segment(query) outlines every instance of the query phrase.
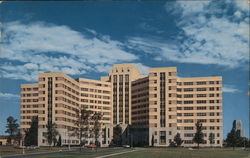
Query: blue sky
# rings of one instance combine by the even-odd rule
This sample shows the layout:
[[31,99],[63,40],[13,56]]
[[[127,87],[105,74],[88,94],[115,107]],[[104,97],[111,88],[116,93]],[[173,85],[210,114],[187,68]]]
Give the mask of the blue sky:
[[96,79],[106,74],[113,64],[118,63],[136,63],[143,73],[147,73],[148,67],[164,67],[173,66],[177,67],[178,76],[183,77],[210,76],[223,76],[223,98],[224,138],[230,130],[234,119],[242,120],[245,132],[248,137],[249,129],[249,98],[247,94],[249,88],[249,8],[246,0],[231,1],[231,0],[221,2],[209,1],[166,1],[149,2],[145,1],[109,2],[6,2],[0,3],[0,25],[1,29],[0,66],[0,134],[4,134],[7,116],[11,115],[19,119],[19,98],[20,84],[37,82],[37,74],[42,71],[63,72],[74,78],[81,77]]

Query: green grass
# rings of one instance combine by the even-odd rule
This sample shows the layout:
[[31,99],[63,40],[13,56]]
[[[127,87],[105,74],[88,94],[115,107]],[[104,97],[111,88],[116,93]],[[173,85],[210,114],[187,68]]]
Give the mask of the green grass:
[[[15,155],[21,154],[23,153],[23,149],[19,149],[12,146],[0,146],[0,156],[4,156]],[[26,149],[24,150],[26,154],[33,153],[51,152],[56,151],[62,150],[66,150],[69,148],[65,147],[52,147],[51,149],[48,147],[42,147],[39,149],[30,150]]]
[[[85,150],[81,152],[66,153],[49,155],[36,157],[37,158],[59,158],[57,157],[64,158],[93,158],[99,156],[128,151],[134,150],[134,152],[131,152],[113,156],[110,156],[110,158],[132,158],[130,157],[137,158],[250,158],[250,151],[242,150],[240,149],[232,150],[232,148],[217,148],[213,149],[209,148],[200,149],[200,150],[195,149],[193,150],[189,150],[186,148],[174,149],[176,148],[143,148],[127,149],[119,148],[121,149],[117,149],[101,148],[103,149],[98,149],[98,151],[92,150]],[[57,151],[61,148],[56,148],[52,151]],[[40,151],[42,150],[44,151],[45,149],[39,149]],[[47,152],[50,150],[46,149]]]
[[120,148],[122,149],[98,149],[97,153],[95,150],[85,150],[80,152],[80,151],[72,153],[55,154],[47,156],[40,156],[35,158],[59,158],[57,157],[64,158],[83,158],[81,157],[88,158],[93,158],[99,156],[106,155],[114,153],[123,152],[128,150],[129,149],[124,149]]
[[183,149],[168,149],[170,148],[164,149],[151,148],[149,149],[144,149],[137,151],[129,153],[124,154],[122,155],[118,155],[110,157],[111,158],[131,158],[129,157],[138,158],[247,158],[249,157],[250,158],[249,154],[250,152],[249,151],[237,150],[234,151],[230,149],[208,149],[192,150],[192,151],[185,148]]

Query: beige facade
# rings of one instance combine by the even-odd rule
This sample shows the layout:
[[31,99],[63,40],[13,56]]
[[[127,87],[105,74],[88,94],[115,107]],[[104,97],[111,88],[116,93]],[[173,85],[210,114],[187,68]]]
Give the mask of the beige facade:
[[[47,144],[43,135],[46,130],[46,124],[50,121],[56,123],[61,136],[63,144],[79,144],[78,139],[70,136],[70,132],[75,128],[76,112],[83,108],[89,110],[102,113],[102,136],[99,140],[102,146],[106,146],[111,143],[113,132],[113,126],[120,124],[126,133],[124,138],[127,139],[124,143],[131,143],[145,145],[151,145],[153,141],[155,146],[168,146],[173,140],[177,132],[181,134],[181,137],[184,141],[183,146],[196,146],[192,141],[195,131],[195,123],[198,121],[202,122],[206,142],[201,146],[210,146],[208,139],[211,132],[215,135],[215,142],[212,146],[222,146],[222,133],[223,129],[222,118],[222,80],[221,76],[205,77],[181,78],[177,77],[177,71],[176,67],[151,68],[148,76],[141,74],[135,64],[115,64],[106,77],[102,77],[100,81],[80,78],[75,80],[62,73],[40,73],[37,84],[23,84],[21,87],[21,127],[23,130],[29,128],[32,117],[38,116],[39,120],[39,145],[45,145]],[[94,139],[90,136],[88,143],[93,143]],[[125,130],[128,126],[132,129]]]
[[139,78],[144,77],[140,73],[135,64],[114,64],[112,69],[109,72],[109,73],[108,77],[104,77],[101,79],[108,79],[108,81],[112,83],[113,89],[113,124],[122,124],[124,125],[131,124],[131,82]]
[[[170,67],[166,68],[153,68],[151,69],[148,77],[132,82],[132,124],[136,127],[135,131],[139,131],[138,134],[135,132],[137,138],[141,141],[146,142],[151,145],[153,140],[155,146],[168,146],[173,140],[177,132],[181,134],[181,137],[184,141],[183,146],[193,146],[195,145],[192,140],[196,129],[195,124],[197,121],[202,122],[205,142],[202,146],[210,146],[208,139],[211,132],[215,135],[215,141],[214,146],[222,146],[222,127],[223,129],[222,120],[222,77],[205,77],[183,78],[179,78],[176,76],[177,72],[175,67]],[[143,136],[140,135],[144,132]]]
[[[62,138],[62,144],[79,144],[79,138],[72,136],[76,127],[75,123],[77,120],[76,113],[82,108],[89,110],[93,112],[101,112],[102,116],[102,129],[109,128],[112,118],[112,110],[111,99],[112,95],[111,88],[111,84],[107,82],[97,81],[96,80],[80,79],[75,80],[66,75],[62,73],[40,73],[38,79],[38,84],[27,84],[21,85],[21,107],[20,111],[21,115],[21,128],[24,132],[24,130],[30,127],[31,120],[33,116],[38,116],[39,123],[38,138],[38,144],[43,146],[47,144],[44,134],[47,130],[46,125],[49,122],[57,123],[56,124],[59,132]],[[105,146],[111,138],[107,139],[105,137],[105,144],[100,144]],[[103,142],[104,138],[100,138],[99,142]],[[88,144],[89,143],[93,143],[93,140],[89,140]]]

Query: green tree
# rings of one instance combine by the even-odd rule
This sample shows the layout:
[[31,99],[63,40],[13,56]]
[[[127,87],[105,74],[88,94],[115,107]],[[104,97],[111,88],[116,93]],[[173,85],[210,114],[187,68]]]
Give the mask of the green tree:
[[37,146],[38,144],[38,116],[36,116],[32,118],[31,125],[29,129],[25,131],[24,145],[27,146],[33,145]]
[[154,135],[152,135],[151,140],[151,144],[153,148],[154,146]]
[[117,146],[121,146],[122,142],[122,129],[120,125],[116,125],[113,129],[113,138],[112,143]]
[[8,138],[8,142],[11,144],[13,144],[13,140],[14,140],[16,135],[18,131],[19,124],[17,123],[17,119],[15,119],[11,116],[10,115],[7,119],[7,123],[6,128],[8,129],[4,132],[9,134]]
[[202,126],[203,127],[201,122],[198,121],[196,124],[196,132],[193,138],[193,140],[196,144],[197,142],[197,146],[199,150],[199,145],[204,142],[204,135],[202,131],[203,130]]
[[[102,114],[100,113],[96,113],[92,116],[92,120],[94,123],[92,130],[92,131],[94,135],[95,141],[95,145],[98,146],[99,146],[100,142],[99,143],[98,139],[100,135],[101,126],[101,122],[100,122],[102,118]],[[96,149],[97,151],[97,148]]]
[[233,127],[231,131],[230,132],[230,134],[229,132],[226,139],[227,145],[227,146],[232,147],[233,147],[233,151],[234,150],[237,144],[238,138],[236,131]]
[[216,143],[214,141],[215,137],[214,133],[210,133],[209,136],[209,140],[211,147],[212,145],[212,144]]
[[17,134],[15,135],[15,139],[18,143],[19,147],[21,145],[21,141],[23,136],[19,127]]
[[180,136],[180,133],[177,133],[174,138],[174,142],[176,143],[177,147],[182,146],[180,145],[184,142],[183,141]]
[[62,141],[61,136],[60,134],[57,142],[57,146],[59,146],[59,147],[62,145]]
[[51,122],[46,125],[47,131],[44,136],[46,139],[50,147],[51,147],[51,145],[56,138],[59,134],[59,133],[56,128],[57,128],[57,125],[55,123],[51,123]]

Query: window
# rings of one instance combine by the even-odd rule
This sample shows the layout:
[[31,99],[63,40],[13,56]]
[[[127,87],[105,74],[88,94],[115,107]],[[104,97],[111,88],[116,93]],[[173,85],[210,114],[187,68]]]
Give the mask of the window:
[[191,126],[190,128],[190,126],[186,126],[185,128],[184,126],[184,130],[192,130],[195,129]]
[[184,88],[184,92],[191,91],[193,91],[193,88]]
[[160,131],[160,144],[165,144],[166,142],[166,131]]
[[206,94],[197,94],[197,97],[206,97]]
[[197,110],[206,110],[206,106],[199,106],[198,105]]
[[209,81],[209,84],[214,84],[214,81]]
[[193,137],[193,133],[184,133],[184,137]]
[[184,101],[184,104],[193,104],[193,101]]
[[193,110],[193,107],[184,107],[184,110]]
[[193,85],[193,82],[185,82],[182,84],[187,85]]
[[197,91],[206,91],[206,88],[197,88]]
[[214,91],[214,87],[210,87],[209,89],[210,91]]
[[209,100],[209,103],[214,103],[214,100]]
[[197,113],[197,116],[206,116],[206,113]]
[[197,85],[206,85],[206,82],[204,81],[200,81],[202,82],[196,82]]
[[209,108],[210,110],[214,110],[214,106],[210,106]]
[[209,94],[209,97],[214,97],[214,94]]
[[197,100],[197,104],[205,104],[206,102],[206,100]]
[[193,113],[184,113],[184,116],[193,116]]
[[184,94],[184,98],[193,98],[193,94]]
[[184,123],[193,123],[193,119],[184,119]]
[[214,113],[212,112],[211,111],[210,116],[214,116]]

